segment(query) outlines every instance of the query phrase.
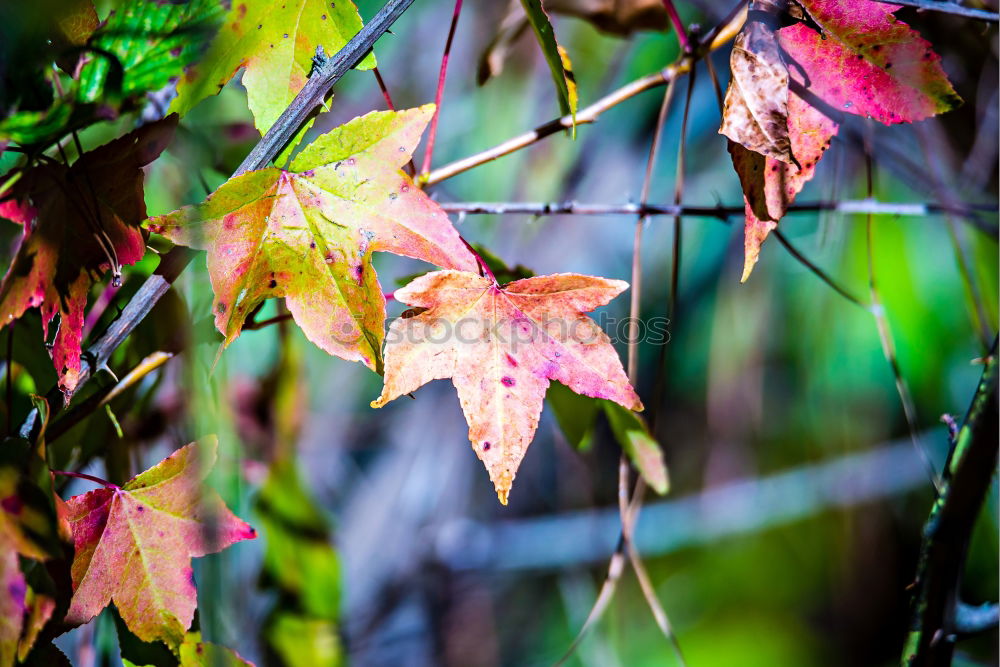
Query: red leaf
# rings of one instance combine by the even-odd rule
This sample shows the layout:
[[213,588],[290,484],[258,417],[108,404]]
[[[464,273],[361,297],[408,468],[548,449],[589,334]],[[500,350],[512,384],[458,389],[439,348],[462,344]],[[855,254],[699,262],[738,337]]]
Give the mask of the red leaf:
[[893,16],[900,6],[865,0],[802,0],[800,4],[823,31],[823,35],[802,23],[781,29],[778,34],[790,71],[809,91],[834,108],[849,113],[872,118],[886,124],[918,121],[948,110],[960,103],[940,64],[940,58],[917,32]]
[[85,624],[113,600],[128,628],[143,641],[161,639],[174,646],[179,645],[192,621],[196,605],[196,592],[189,559],[220,551],[235,542],[255,537],[255,531],[227,509],[216,493],[202,489],[202,481],[215,460],[216,441],[212,438],[182,448],[119,488],[103,488],[70,498],[67,503],[75,547],[72,575],[74,592],[66,618],[67,624]]
[[549,382],[554,379],[582,395],[610,400],[632,410],[642,410],[641,402],[629,382],[617,354],[608,337],[585,313],[604,305],[628,287],[626,282],[576,274],[537,276],[513,282],[502,287],[476,273],[440,270],[420,277],[394,293],[397,300],[425,310],[410,317],[400,317],[392,323],[386,347],[385,381],[383,392],[371,405],[378,408],[434,379],[451,378],[465,414],[474,451],[485,464],[502,504],[506,504],[516,471],[534,435]]
[[30,308],[40,307],[43,330],[47,338],[49,324],[58,312],[61,319],[52,352],[60,387],[69,399],[76,387],[80,371],[81,339],[87,295],[99,275],[115,265],[132,265],[144,255],[144,240],[138,225],[145,217],[142,167],[154,160],[171,140],[177,117],[150,124],[81,156],[71,167],[46,162],[25,171],[0,204],[0,215],[24,226],[21,243],[0,288],[0,324],[7,325]]

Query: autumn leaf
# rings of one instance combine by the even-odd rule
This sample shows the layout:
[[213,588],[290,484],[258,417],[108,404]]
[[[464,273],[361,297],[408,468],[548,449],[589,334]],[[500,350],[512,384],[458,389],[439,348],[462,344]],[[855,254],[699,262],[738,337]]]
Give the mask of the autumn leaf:
[[46,162],[25,171],[0,203],[0,215],[23,225],[21,243],[0,286],[0,324],[8,325],[30,308],[40,307],[44,335],[48,340],[48,327],[57,313],[61,318],[51,353],[61,388],[68,400],[73,393],[79,378],[83,322],[88,293],[101,274],[111,268],[120,279],[120,266],[136,263],[144,254],[145,246],[139,223],[146,217],[142,167],[153,161],[171,140],[176,123],[176,115],[145,126],[81,156],[70,167]]
[[741,283],[748,279],[759,257],[761,245],[783,216],[805,184],[813,177],[817,164],[828,148],[839,127],[838,123],[800,98],[796,93],[789,95],[789,137],[792,150],[798,158],[799,165],[790,164],[747,150],[742,146],[731,142],[729,148],[744,191],[745,215],[744,267]]
[[578,103],[578,95],[576,82],[569,56],[563,47],[557,43],[551,22],[542,5],[541,0],[522,0],[527,18],[535,34],[550,69],[553,81],[555,85],[562,115],[572,115],[575,133],[576,114]]
[[[233,0],[231,9],[224,20],[223,27],[200,62],[187,71],[177,86],[177,95],[169,109],[183,115],[206,97],[217,94],[240,68],[247,68],[242,78],[257,129],[263,134],[267,131],[305,84],[318,46],[322,46],[328,55],[336,54],[362,27],[362,21],[354,4],[349,0],[330,2],[323,0],[286,0],[280,3],[269,0]],[[370,55],[358,65],[358,69],[369,69],[375,65],[374,57]]]
[[17,654],[19,662],[24,662],[33,649],[41,631],[51,618],[56,606],[56,601],[52,597],[35,591],[28,586],[25,597],[25,608],[27,613],[21,637],[18,643]]
[[6,666],[14,664],[23,626],[25,612],[27,608],[26,601],[27,585],[19,567],[18,554],[5,532],[0,531],[0,589],[4,594],[0,596],[0,665]]
[[782,29],[778,35],[793,73],[799,71],[800,82],[812,94],[835,109],[873,119],[886,124],[918,121],[949,110],[961,103],[942,68],[940,58],[918,32],[893,16],[900,6],[867,0],[801,0],[800,4],[823,33],[802,22]]
[[759,257],[760,247],[813,173],[838,129],[840,113],[862,115],[886,124],[917,121],[945,111],[960,102],[941,67],[940,59],[918,33],[891,15],[900,7],[877,2],[836,0],[806,0],[800,3],[810,19],[781,28],[776,35],[788,73],[787,90],[778,94],[787,101],[787,129],[791,152],[798,164],[787,164],[764,150],[753,151],[731,143],[730,152],[744,192],[746,213],[744,270],[741,280],[746,281]]
[[251,172],[226,182],[203,203],[149,220],[148,227],[179,244],[207,249],[209,272],[215,294],[214,308],[216,325],[228,344],[238,336],[249,313],[266,298],[284,297],[291,314],[310,340],[331,354],[379,369],[384,335],[385,301],[371,261],[372,251],[386,251],[427,261],[442,267],[472,270],[477,264],[444,212],[420,190],[400,168],[408,161],[433,113],[433,104],[405,111],[369,113],[323,135],[301,152],[288,171],[272,168]]
[[67,500],[76,553],[72,565],[73,595],[65,621],[72,625],[87,622],[113,601],[129,629],[144,642],[159,639],[173,646],[180,644],[192,620],[196,605],[196,593],[189,559],[217,552],[238,541],[256,537],[253,529],[230,512],[215,493],[202,488],[203,479],[215,461],[217,444],[214,438],[187,445],[119,488],[101,488]]
[[753,2],[753,11],[734,42],[730,59],[731,78],[724,103],[723,120],[719,132],[747,149],[783,162],[795,163],[790,149],[788,133],[788,71],[780,55],[775,32],[776,19],[767,9],[774,11],[774,4]]
[[528,278],[501,287],[490,279],[469,272],[441,271],[426,274],[393,294],[398,301],[426,310],[394,320],[386,346],[385,388],[371,406],[378,407],[435,379],[452,378],[465,414],[474,451],[485,464],[501,502],[505,505],[516,471],[534,435],[548,384],[553,379],[583,395],[608,399],[634,410],[642,410],[641,402],[628,381],[618,357],[607,336],[585,313],[605,304],[627,288],[626,282],[574,274],[561,274]]

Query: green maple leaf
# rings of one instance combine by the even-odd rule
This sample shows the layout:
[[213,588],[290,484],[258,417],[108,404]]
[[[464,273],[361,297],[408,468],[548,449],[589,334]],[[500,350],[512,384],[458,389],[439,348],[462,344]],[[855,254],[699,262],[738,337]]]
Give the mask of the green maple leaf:
[[[323,0],[234,0],[222,28],[202,61],[187,71],[179,83],[171,109],[183,115],[206,97],[217,94],[240,68],[246,68],[242,81],[247,91],[249,104],[258,130],[263,134],[267,131],[306,83],[317,46],[322,46],[328,55],[336,54],[363,26],[355,5],[349,0],[330,2]],[[370,69],[375,65],[374,56],[370,55],[358,65],[358,69]]]
[[474,271],[478,265],[441,208],[420,191],[400,168],[408,161],[434,111],[433,104],[398,112],[373,112],[353,120],[318,138],[297,157],[290,171],[269,167],[227,181],[203,203],[147,220],[147,227],[179,244],[208,250],[208,268],[215,295],[214,308],[216,325],[228,344],[238,336],[248,315],[266,298],[284,297],[294,319],[311,341],[331,354],[380,369],[386,303],[371,261],[372,251],[385,251],[424,260],[442,267]]
[[69,499],[66,504],[76,552],[71,569],[74,592],[65,621],[71,625],[88,622],[113,600],[128,628],[143,641],[162,640],[173,646],[179,645],[192,622],[197,600],[190,559],[219,551],[235,542],[255,537],[255,531],[227,509],[218,495],[202,489],[202,481],[216,458],[216,441],[212,438],[182,448],[119,488],[101,488]]

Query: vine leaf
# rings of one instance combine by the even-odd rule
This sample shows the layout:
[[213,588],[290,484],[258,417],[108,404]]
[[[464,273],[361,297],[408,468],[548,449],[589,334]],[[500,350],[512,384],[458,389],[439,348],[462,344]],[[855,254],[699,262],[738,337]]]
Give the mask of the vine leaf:
[[783,162],[791,163],[795,161],[790,149],[788,122],[788,71],[781,57],[773,27],[764,19],[750,18],[735,40],[730,57],[731,77],[724,104],[723,119],[719,132],[747,149]]
[[[662,0],[545,0],[545,11],[581,18],[590,22],[603,32],[624,37],[636,31],[645,30],[663,32],[669,29],[668,17]],[[509,53],[529,25],[521,0],[510,0],[496,33],[480,55],[477,73],[477,84],[482,85],[502,72]]]
[[25,613],[28,609],[26,601],[27,585],[24,576],[20,570],[17,551],[4,532],[0,532],[0,588],[4,593],[0,598],[0,665],[13,665],[17,654],[17,650],[22,631]]
[[643,417],[610,401],[600,401],[603,407],[614,436],[647,484],[658,494],[665,495],[669,489],[669,476],[660,445],[653,436]]
[[[802,0],[801,5],[809,20],[794,23],[776,31],[778,52],[788,75],[783,86],[774,86],[775,105],[785,105],[787,134],[792,160],[784,160],[766,145],[760,146],[727,133],[735,141],[728,146],[743,189],[746,213],[744,270],[741,281],[746,281],[758,259],[761,246],[805,184],[813,177],[815,168],[837,132],[842,113],[860,115],[887,124],[919,121],[950,109],[960,102],[940,65],[940,58],[918,33],[892,15],[900,7],[867,0]],[[754,20],[743,32],[754,29],[763,24]],[[770,54],[770,42],[764,39],[762,49]],[[742,76],[734,69],[734,82]],[[758,43],[744,40],[743,47]]]
[[[349,0],[330,2],[322,0],[234,0],[222,28],[203,59],[184,74],[177,87],[177,95],[170,109],[183,115],[206,97],[217,94],[241,67],[246,69],[242,79],[257,129],[264,135],[306,83],[317,47],[322,46],[330,56],[343,47],[362,27],[362,21],[354,4]],[[376,62],[370,54],[358,65],[358,69],[371,69]]]
[[789,135],[791,148],[800,161],[799,165],[789,164],[748,150],[741,145],[730,142],[729,149],[744,191],[745,213],[744,267],[741,283],[748,279],[758,259],[762,243],[776,226],[805,184],[813,177],[817,164],[829,146],[839,127],[838,123],[800,98],[793,92],[788,99],[789,119]]
[[139,223],[146,217],[142,167],[153,161],[171,141],[176,123],[175,115],[143,127],[83,155],[71,167],[45,162],[25,171],[0,202],[0,215],[23,225],[21,242],[0,287],[0,325],[7,325],[30,308],[40,307],[44,334],[47,340],[49,325],[57,313],[61,317],[51,354],[58,377],[58,383],[68,401],[77,386],[81,364],[81,344],[84,314],[89,291],[103,272],[111,268],[120,280],[120,266],[133,264],[143,257],[145,246]]
[[182,74],[183,68],[201,55],[205,43],[218,28],[222,13],[219,0],[189,0],[185,2],[152,2],[148,0],[129,0],[112,12],[107,19],[89,38],[86,58],[80,72],[77,96],[81,102],[94,102],[100,99],[126,98],[161,89]]
[[56,606],[56,601],[53,597],[34,591],[29,585],[25,597],[25,608],[27,615],[24,620],[22,635],[18,643],[17,655],[20,662],[24,662],[33,649],[41,631],[51,618]]
[[298,155],[288,171],[270,167],[229,180],[201,204],[149,220],[147,227],[179,244],[207,249],[209,272],[215,294],[214,308],[216,325],[229,345],[240,333],[247,316],[267,297],[284,297],[294,319],[313,343],[331,354],[380,369],[386,303],[371,261],[371,251],[385,251],[421,259],[442,267],[474,270],[477,263],[440,207],[414,186],[412,180],[400,169],[409,159],[434,111],[434,104],[399,112],[373,112],[353,120],[318,138]]
[[626,282],[576,274],[559,274],[518,280],[503,287],[473,272],[439,271],[422,276],[393,294],[397,300],[424,310],[393,321],[386,347],[385,385],[381,394],[371,405],[376,408],[433,380],[451,377],[468,423],[473,449],[486,466],[501,503],[506,504],[516,471],[533,437],[550,380],[556,380],[579,394],[611,400],[632,410],[642,410],[641,402],[629,383],[619,359],[606,334],[585,313],[609,302],[628,287]]
[[236,542],[255,537],[255,531],[229,511],[216,493],[202,489],[202,482],[215,461],[217,444],[213,437],[187,445],[119,488],[103,488],[70,498],[66,503],[76,551],[71,570],[74,592],[66,618],[68,625],[86,623],[113,601],[130,631],[144,641],[162,640],[173,646],[179,645],[192,621],[197,601],[190,559],[219,551]]
[[801,0],[801,5],[823,34],[802,23],[786,27],[779,32],[779,38],[793,71],[800,68],[803,84],[811,93],[833,108],[888,124],[918,121],[949,110],[961,103],[941,66],[941,59],[919,33],[892,15],[900,6],[867,0]]
[[556,89],[562,115],[572,115],[575,133],[576,114],[578,103],[578,95],[576,82],[571,62],[565,49],[557,43],[552,25],[548,15],[542,6],[541,0],[522,0],[528,21],[534,32],[550,69]]

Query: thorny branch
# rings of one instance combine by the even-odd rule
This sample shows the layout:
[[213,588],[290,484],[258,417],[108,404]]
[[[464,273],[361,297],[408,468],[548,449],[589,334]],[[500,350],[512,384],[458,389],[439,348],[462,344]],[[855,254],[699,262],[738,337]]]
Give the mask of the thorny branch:
[[981,608],[983,619],[975,619],[977,609],[962,605],[958,598],[963,569],[972,529],[991,484],[997,464],[998,448],[998,389],[997,344],[995,339],[978,386],[962,425],[955,438],[942,477],[942,488],[925,524],[912,604],[912,620],[903,655],[903,664],[910,667],[950,665],[958,633],[983,628],[983,621],[996,623],[996,608],[991,606]]
[[[474,214],[525,214],[537,216],[548,215],[622,215],[708,217],[725,221],[731,215],[744,215],[744,206],[706,206],[671,204],[591,204],[572,201],[559,202],[439,202],[440,208],[449,213]],[[974,205],[958,206],[935,203],[897,203],[883,202],[871,199],[826,201],[791,204],[788,208],[787,215],[827,211],[845,214],[868,214],[922,217],[946,212],[973,218],[977,212],[995,211],[995,205]]]

